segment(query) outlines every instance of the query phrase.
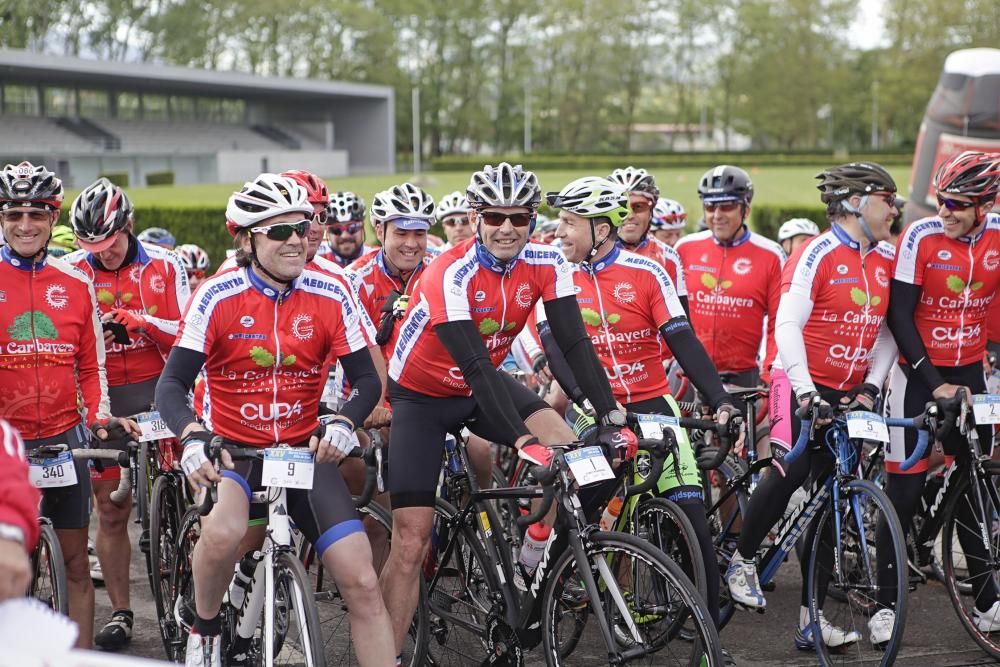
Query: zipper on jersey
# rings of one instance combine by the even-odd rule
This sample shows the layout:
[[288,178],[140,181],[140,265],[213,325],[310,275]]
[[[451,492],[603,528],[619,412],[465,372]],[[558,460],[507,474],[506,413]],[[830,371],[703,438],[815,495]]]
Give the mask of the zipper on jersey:
[[278,309],[282,301],[282,296],[280,292],[274,302],[272,325],[272,334],[274,338],[276,348],[274,365],[272,368],[272,387],[273,391],[272,404],[272,427],[275,443],[279,443],[278,418],[278,411],[277,407],[278,399],[278,379],[277,374],[281,364],[282,357],[277,325],[278,321],[279,313]]
[[506,318],[507,302],[505,288],[505,283],[510,271],[508,267],[501,276],[501,293],[503,306],[501,314],[500,327],[493,335],[493,349],[488,350],[490,357],[492,357],[492,353],[497,347],[497,336],[504,332],[506,324]]
[[[866,310],[864,322],[859,333],[857,344],[857,348],[860,350],[870,321],[872,304],[871,299],[870,284],[865,269],[865,254],[859,249],[861,272],[861,276],[864,283],[866,302],[865,308]],[[843,381],[839,385],[838,389],[843,389],[850,375],[853,374],[857,360],[856,353],[852,357],[848,371]],[[874,352],[874,343],[871,351]]]
[[956,340],[957,345],[955,365],[960,367],[962,359],[962,345],[964,337],[965,319],[965,315],[968,304],[971,297],[971,287],[975,263],[973,249],[975,243],[975,239],[971,239],[968,245],[968,252],[969,268],[964,290],[962,295],[963,299],[959,320],[959,327]]
[[32,337],[32,344],[34,349],[35,363],[33,364],[36,377],[36,407],[37,425],[35,439],[40,438],[42,421],[41,408],[41,382],[39,364],[38,338],[35,328],[34,287],[34,283],[36,275],[36,265],[33,261],[29,281],[29,295],[30,317]]
[[609,329],[600,288],[598,283],[596,271],[592,273],[592,280],[594,285],[597,298],[597,304],[600,310],[600,316],[605,337],[605,341],[614,371],[626,393],[626,398],[625,403],[631,403],[631,392],[629,387],[624,378],[620,375],[621,371],[615,355],[612,343],[612,338]]

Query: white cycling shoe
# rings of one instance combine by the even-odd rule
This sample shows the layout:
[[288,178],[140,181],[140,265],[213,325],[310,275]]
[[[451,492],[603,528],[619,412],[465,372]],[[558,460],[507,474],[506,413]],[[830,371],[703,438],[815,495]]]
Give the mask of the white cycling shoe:
[[[855,643],[860,639],[860,635],[855,631],[847,631],[837,627],[828,622],[820,611],[819,622],[821,638],[825,645],[830,648],[836,648]],[[804,628],[797,628],[794,643],[798,650],[815,650],[813,627],[811,623]]]
[[895,615],[893,611],[889,609],[882,609],[869,619],[870,640],[871,644],[880,646],[888,643],[891,638],[895,622]]
[[222,667],[221,652],[221,635],[203,636],[195,632],[191,632],[188,637],[186,649],[185,662],[185,667]]
[[766,600],[762,592],[754,560],[745,560],[737,551],[733,556],[725,576],[726,581],[732,600],[739,605],[758,610],[763,611],[766,605]]
[[1000,599],[993,604],[989,610],[982,612],[977,609],[974,610],[974,618],[977,628],[982,632],[990,633],[1000,631]]

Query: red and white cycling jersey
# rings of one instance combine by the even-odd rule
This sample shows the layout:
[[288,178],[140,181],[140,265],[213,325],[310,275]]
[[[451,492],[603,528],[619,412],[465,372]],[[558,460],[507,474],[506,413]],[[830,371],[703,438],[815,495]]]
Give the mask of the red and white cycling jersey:
[[[573,274],[577,300],[586,329],[609,380],[615,399],[623,404],[645,400],[670,393],[664,368],[660,360],[665,343],[659,331],[660,326],[677,317],[687,317],[665,268],[651,258],[640,256],[617,247],[591,268],[580,264]],[[539,309],[538,318],[544,320],[544,312]]]
[[[385,305],[390,293],[395,290],[401,294],[407,291],[407,287],[415,285],[428,262],[426,258],[416,269],[405,284],[399,276],[391,274],[385,264],[383,251],[379,250],[360,258],[350,265],[344,272],[351,284],[361,305],[372,322],[380,322],[382,318],[381,308]],[[383,347],[383,353],[387,359],[391,349],[387,345]]]
[[779,289],[784,253],[778,244],[748,230],[729,244],[720,243],[709,230],[684,236],[675,246],[683,264],[692,327],[720,372],[738,372],[758,368],[758,357],[764,332],[764,321],[767,317],[766,351],[762,367],[765,375],[776,354],[774,339],[774,322],[780,296]]
[[175,254],[159,246],[139,242],[135,260],[113,272],[98,267],[92,254],[84,250],[78,250],[63,258],[84,272],[93,282],[99,309],[102,315],[119,308],[141,313],[151,327],[147,334],[134,337],[128,345],[113,342],[106,350],[106,367],[109,386],[115,387],[143,382],[159,376],[175,339],[181,315],[190,295],[186,272]]
[[379,249],[377,246],[373,246],[363,243],[360,254],[355,259],[346,259],[341,257],[333,250],[333,246],[328,241],[322,241],[319,247],[316,256],[332,262],[341,268],[345,268],[352,263]]
[[38,512],[40,493],[29,481],[28,466],[25,456],[24,444],[19,434],[9,423],[0,418],[0,524],[7,524],[21,529],[25,538],[25,548],[29,552],[34,548],[39,534]]
[[0,249],[0,416],[6,419],[28,440],[60,435],[81,423],[78,395],[82,395],[88,423],[110,415],[105,372],[105,350],[95,294],[91,283],[82,272],[60,259],[50,258],[31,266],[12,254],[8,245]]
[[341,357],[369,346],[360,326],[360,309],[347,285],[322,272],[307,267],[286,291],[279,294],[248,269],[238,269],[213,276],[198,287],[185,313],[176,345],[206,354],[203,417],[207,428],[224,437],[251,446],[269,446],[276,443],[298,444],[305,441],[315,428],[319,403],[331,354]]
[[389,376],[402,386],[427,395],[441,397],[470,395],[470,389],[453,359],[435,334],[433,326],[467,319],[476,326],[495,366],[499,367],[506,357],[514,340],[524,326],[529,314],[539,299],[546,301],[573,295],[572,267],[558,249],[540,244],[528,243],[506,269],[497,266],[485,252],[480,250],[475,238],[471,238],[444,253],[428,265],[414,289],[405,318],[390,341]]
[[[890,279],[894,249],[887,243],[879,243],[862,255],[859,244],[853,240],[836,224],[830,229],[799,247],[785,265],[781,280],[782,294],[793,294],[811,302],[811,311],[803,314],[802,333],[806,356],[805,365],[813,383],[836,389],[849,389],[863,382],[873,360],[876,339],[882,329],[889,303]],[[801,393],[803,383],[795,381],[797,360],[789,358],[790,348],[782,348],[782,362],[797,393]]]
[[683,297],[688,295],[685,279],[682,259],[677,250],[650,235],[634,248],[627,248],[623,247],[626,251],[655,260],[666,270],[673,284],[677,296]]
[[914,314],[914,320],[930,361],[935,366],[955,367],[982,360],[987,342],[988,313],[1000,283],[1000,215],[991,213],[979,233],[974,237],[947,238],[941,220],[935,217],[915,221],[904,230],[898,241],[893,279],[921,287],[921,296]]

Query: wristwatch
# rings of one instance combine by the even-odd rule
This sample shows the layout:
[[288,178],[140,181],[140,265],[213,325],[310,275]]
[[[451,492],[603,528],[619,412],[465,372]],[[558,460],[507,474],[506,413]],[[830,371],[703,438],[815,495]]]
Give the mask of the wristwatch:
[[0,523],[0,539],[4,539],[13,541],[23,545],[25,544],[25,535],[23,529],[12,524]]
[[605,414],[601,419],[601,425],[605,426],[626,427],[626,415],[620,410],[616,408]]

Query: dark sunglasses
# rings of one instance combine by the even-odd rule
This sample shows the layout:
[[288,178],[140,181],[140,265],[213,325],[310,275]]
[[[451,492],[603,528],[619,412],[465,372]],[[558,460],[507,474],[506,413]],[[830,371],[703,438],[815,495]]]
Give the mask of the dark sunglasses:
[[725,213],[733,212],[740,206],[740,202],[731,202],[709,203],[707,202],[703,204],[704,211],[709,213],[718,210]]
[[303,220],[295,223],[281,223],[250,229],[251,232],[259,234],[265,234],[269,240],[278,241],[285,241],[292,237],[293,233],[298,234],[299,238],[304,238],[310,227],[311,222],[307,220]]
[[977,205],[975,201],[964,201],[948,198],[938,194],[937,197],[938,206],[943,206],[950,211],[965,210],[973,207]]
[[509,219],[512,225],[517,228],[528,227],[534,218],[534,213],[507,213],[492,211],[485,211],[479,213],[480,220],[489,227],[497,227],[501,226]]
[[337,224],[332,224],[327,226],[327,233],[335,236],[339,236],[343,234],[354,235],[361,229],[361,223],[352,223],[347,225]]
[[630,203],[630,208],[633,213],[639,214],[643,213],[648,212],[651,208],[650,204],[646,201],[637,201]]

